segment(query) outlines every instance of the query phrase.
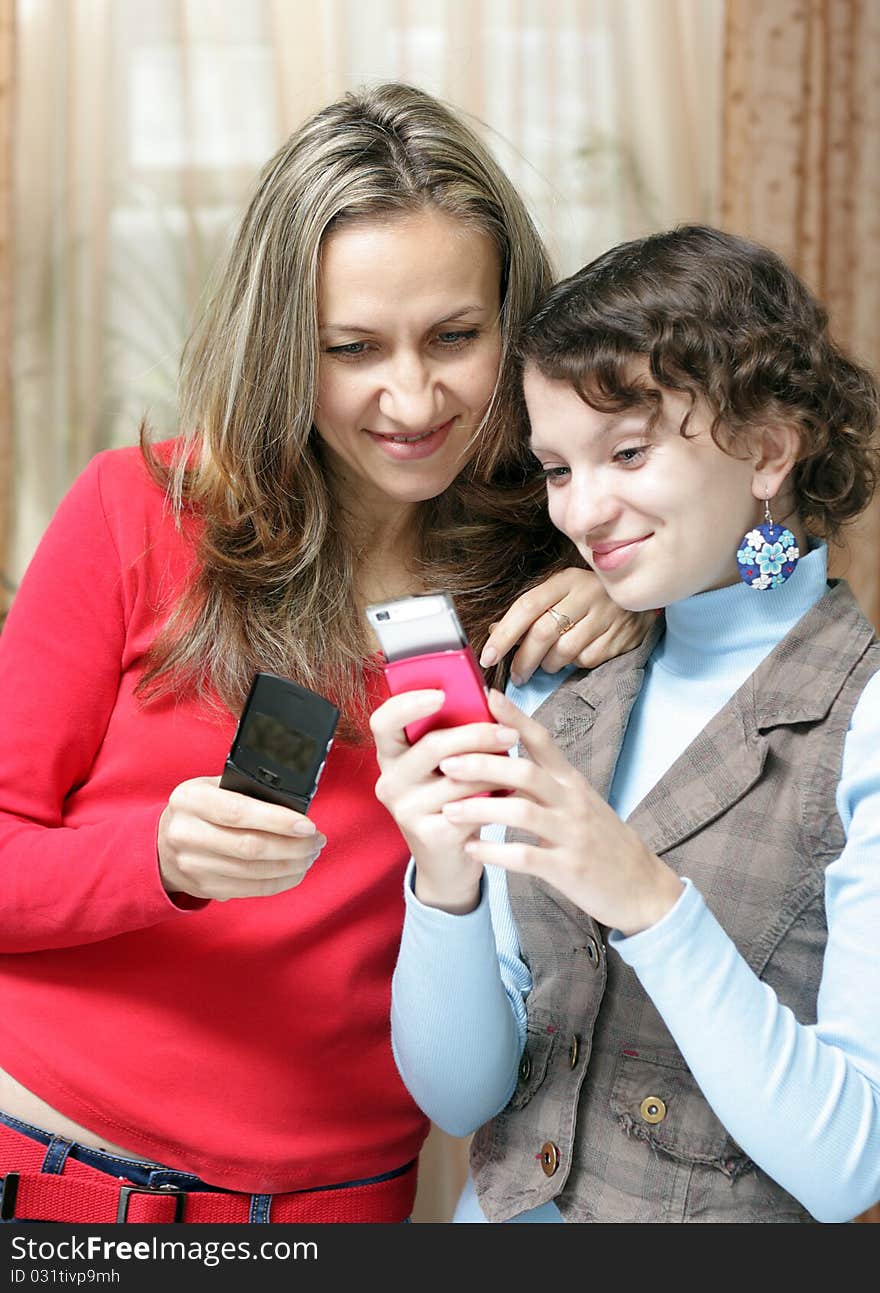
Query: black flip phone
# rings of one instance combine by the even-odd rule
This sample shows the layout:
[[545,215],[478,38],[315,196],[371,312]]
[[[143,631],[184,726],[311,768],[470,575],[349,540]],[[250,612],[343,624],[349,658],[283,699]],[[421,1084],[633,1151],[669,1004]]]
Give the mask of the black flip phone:
[[220,782],[221,787],[292,808],[303,814],[307,813],[331,746],[340,711],[328,700],[288,679],[260,671],[254,677],[241,715]]

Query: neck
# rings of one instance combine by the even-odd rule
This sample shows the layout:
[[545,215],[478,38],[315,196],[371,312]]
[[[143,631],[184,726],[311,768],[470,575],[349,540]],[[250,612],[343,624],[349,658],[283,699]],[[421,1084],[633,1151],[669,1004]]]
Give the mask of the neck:
[[332,500],[336,528],[346,537],[358,562],[397,553],[405,564],[416,550],[417,522],[420,503],[392,498],[380,490],[375,484],[356,475],[347,463],[326,446],[321,446],[325,477]]
[[424,590],[416,573],[418,554],[413,512],[373,519],[370,525],[354,524],[346,528],[354,555],[354,578],[358,603],[362,608],[373,602],[392,599]]
[[666,608],[666,632],[658,650],[658,658],[667,669],[676,673],[698,677],[736,669],[743,654],[764,653],[777,643],[826,591],[827,550],[824,544],[818,544],[801,558],[791,578],[779,587],[762,591],[749,588],[743,582],[694,595]]

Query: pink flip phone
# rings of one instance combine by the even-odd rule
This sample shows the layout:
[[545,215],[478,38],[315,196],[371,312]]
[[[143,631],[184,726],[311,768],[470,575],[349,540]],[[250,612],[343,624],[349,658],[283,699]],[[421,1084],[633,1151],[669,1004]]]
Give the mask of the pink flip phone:
[[383,669],[391,694],[426,688],[445,691],[445,703],[438,712],[411,724],[405,730],[411,743],[431,729],[484,721],[495,722],[488,708],[483,677],[472,649],[467,642],[451,598],[448,594],[438,592],[415,595],[367,607],[367,616],[386,658]]

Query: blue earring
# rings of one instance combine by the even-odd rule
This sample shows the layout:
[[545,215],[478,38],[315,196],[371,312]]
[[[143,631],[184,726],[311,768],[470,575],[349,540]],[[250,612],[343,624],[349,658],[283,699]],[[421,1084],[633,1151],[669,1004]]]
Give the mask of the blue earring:
[[774,589],[788,580],[795,571],[800,555],[794,535],[786,528],[774,524],[770,512],[768,492],[764,501],[764,523],[751,530],[744,536],[736,555],[739,576],[748,586],[760,590]]

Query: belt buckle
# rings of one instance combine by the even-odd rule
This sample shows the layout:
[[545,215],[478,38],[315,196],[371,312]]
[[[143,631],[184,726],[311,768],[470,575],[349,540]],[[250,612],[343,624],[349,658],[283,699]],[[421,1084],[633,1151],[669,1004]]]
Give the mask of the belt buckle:
[[0,1221],[12,1221],[15,1216],[15,1206],[20,1174],[16,1172],[7,1172],[0,1184]]
[[132,1195],[147,1195],[167,1197],[173,1193],[175,1197],[173,1224],[182,1221],[184,1208],[185,1193],[169,1186],[154,1188],[130,1186],[125,1186],[120,1189],[116,1218],[116,1223],[124,1223],[128,1221],[129,1202]]

